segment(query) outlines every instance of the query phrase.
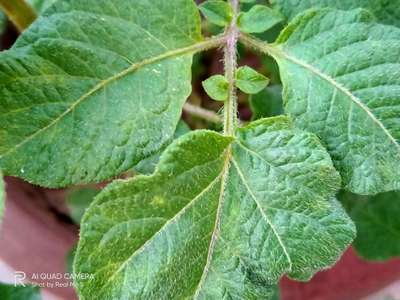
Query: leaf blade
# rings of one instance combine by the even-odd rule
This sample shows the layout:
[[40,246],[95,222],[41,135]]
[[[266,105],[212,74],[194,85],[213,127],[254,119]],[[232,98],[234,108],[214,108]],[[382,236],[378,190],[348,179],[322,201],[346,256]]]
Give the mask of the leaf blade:
[[231,6],[226,2],[225,1],[217,0],[210,0],[203,2],[199,7],[200,10],[208,20],[212,23],[223,27],[229,24],[231,20],[233,15]]
[[[347,189],[360,194],[373,194],[398,188],[400,183],[397,179],[398,171],[391,162],[400,158],[399,129],[396,119],[398,115],[398,83],[389,75],[399,62],[396,55],[400,50],[400,31],[396,28],[373,23],[370,15],[361,9],[348,12],[327,9],[310,11],[299,17],[290,24],[278,40],[279,46],[275,55],[281,69],[284,86],[285,110],[294,117],[297,125],[318,134],[327,146],[343,178]],[[328,36],[334,37],[324,44],[326,48],[314,51],[307,51]],[[303,34],[303,41],[298,38]]]
[[[134,167],[134,171],[144,175],[149,175],[153,173],[154,173],[156,166],[159,161],[160,157],[162,153],[165,149],[160,150],[162,151],[156,153],[149,157],[141,161],[136,165]],[[182,120],[180,120],[175,131],[174,138],[175,139],[191,131],[191,130],[187,124]]]
[[[81,239],[75,264],[75,272],[95,274],[96,282],[77,281],[81,297],[118,298],[124,295],[131,299],[153,297],[209,299],[219,299],[225,295],[235,298],[257,298],[270,299],[276,292],[276,282],[285,272],[294,277],[303,279],[310,276],[318,269],[327,267],[335,261],[354,236],[354,230],[351,222],[337,202],[327,199],[334,194],[340,182],[329,157],[315,136],[294,129],[285,117],[268,120],[262,120],[245,128],[239,133],[236,141],[212,132],[193,132],[182,137],[172,144],[164,153],[154,175],[114,184],[99,196],[84,218]],[[265,203],[272,205],[270,201],[278,203],[284,199],[292,203],[294,209],[313,210],[318,225],[312,226],[313,237],[305,247],[288,242],[293,226],[288,227],[285,222],[281,222],[282,216],[265,209]],[[274,165],[266,174],[266,165],[256,163],[257,155],[275,156]],[[248,190],[234,167],[238,161],[244,172],[252,172],[253,178],[249,179]],[[258,146],[259,154],[244,153],[237,141]],[[302,185],[298,170],[306,165],[299,161],[307,161],[308,168],[299,172],[313,182],[307,187]],[[276,181],[288,189],[287,193],[279,195],[280,187],[274,188],[267,183]],[[302,229],[304,225],[297,216],[298,234],[309,234]],[[147,223],[134,224],[139,212]],[[247,228],[259,223],[263,225],[255,231]],[[174,284],[177,280],[181,282],[182,278],[186,278],[178,290]],[[301,167],[290,165],[293,159],[298,160]],[[321,240],[329,246],[320,247],[316,240]],[[267,191],[262,195],[258,194],[260,186]],[[253,206],[259,201],[257,212],[253,212]],[[289,268],[289,260],[293,260],[293,269]],[[256,197],[257,202],[251,199],[252,194]],[[302,186],[299,192],[295,184]],[[123,263],[118,262],[122,256]],[[268,247],[262,247],[265,242]]]
[[283,21],[284,17],[279,13],[264,5],[254,5],[249,11],[241,13],[238,18],[238,25],[241,31],[247,33],[261,33],[270,29],[274,26]]
[[259,93],[251,96],[249,100],[250,104],[250,107],[252,111],[252,121],[262,118],[277,116],[283,114],[282,85],[271,85]]
[[247,66],[244,66],[237,69],[236,74],[236,79],[235,83],[238,88],[245,93],[250,94],[257,94],[266,87],[269,83],[269,79],[262,74],[259,73],[253,69]]
[[294,18],[298,14],[308,9],[315,8],[326,8],[326,7],[344,10],[349,10],[359,8],[363,8],[372,12],[380,22],[391,25],[400,26],[400,12],[398,4],[396,1],[388,2],[381,0],[341,0],[335,1],[323,0],[315,1],[305,0],[299,2],[298,5],[293,5],[289,0],[272,0],[273,7],[281,12],[290,20]]
[[[201,41],[198,10],[190,0],[174,0],[168,8],[163,1],[140,0],[134,7],[121,0],[112,4],[106,1],[95,1],[84,3],[74,0],[52,5],[37,22],[18,41],[12,50],[1,54],[0,63],[4,73],[0,83],[7,84],[7,90],[3,90],[2,105],[2,138],[4,142],[0,148],[0,164],[5,172],[39,184],[54,187],[98,181],[117,175],[166,145],[172,137],[174,129],[179,119],[183,103],[190,92],[190,68],[192,54],[209,43]],[[173,20],[167,16],[168,12],[175,12],[176,6],[183,9]],[[148,17],[140,12],[147,8],[154,21],[149,23]],[[28,163],[32,156],[40,160],[42,164]],[[101,126],[99,119],[109,120],[107,128]],[[26,98],[25,92],[30,91],[31,99]],[[94,151],[98,157],[95,161],[92,156]],[[164,124],[159,131],[156,124]],[[104,139],[108,134],[113,140]],[[137,137],[132,139],[131,130]],[[183,12],[192,17],[187,19]],[[175,74],[171,79],[168,74]],[[133,106],[140,106],[139,111]],[[18,129],[13,128],[18,122]]]
[[[157,173],[151,177],[142,177],[134,182],[135,185],[152,184],[151,180],[156,181],[156,186],[162,186],[162,182],[167,183],[167,187],[151,188],[152,192],[146,192],[150,189],[142,186],[136,188],[137,192],[142,191],[147,195],[145,198],[150,197],[153,201],[149,202],[148,209],[141,212],[144,216],[148,213],[153,218],[155,222],[164,221],[149,234],[154,237],[153,242],[154,243],[163,238],[161,228],[172,230],[175,232],[173,218],[183,220],[188,217],[185,211],[191,215],[192,207],[197,207],[198,210],[203,210],[196,206],[198,202],[202,203],[203,209],[213,211],[217,209],[216,206],[217,201],[208,201],[208,205],[204,204],[205,196],[209,195],[209,191],[214,189],[218,190],[218,187],[221,183],[220,179],[224,160],[220,158],[224,150],[231,140],[230,138],[223,138],[217,134],[205,132],[195,132],[184,136],[180,141],[174,142],[162,156],[160,166]],[[106,192],[97,201],[98,204],[107,205],[107,200],[113,207],[114,193],[120,188],[120,195],[124,189],[130,194],[132,187],[127,190],[128,185],[115,183],[115,188],[109,188],[110,193],[108,196]],[[183,238],[190,242],[195,253],[205,260],[208,243],[201,242],[196,246],[201,248],[204,253],[200,255],[193,244],[194,240],[188,236],[185,238],[180,234],[170,236],[171,239],[176,239]],[[206,156],[194,155],[190,150],[194,147],[199,145],[190,140],[191,135],[195,141],[197,140],[201,141],[201,148],[206,149],[204,146],[212,144],[215,148],[211,151],[199,151],[207,154]],[[200,217],[199,222],[208,228],[206,235],[211,235],[214,223],[210,214],[205,211],[203,215],[210,216],[206,218],[192,215],[196,219]],[[118,297],[120,291],[108,291],[104,290],[100,291],[105,294],[99,294],[98,289],[94,294],[89,292],[86,288],[81,290],[82,296],[91,297],[95,295],[106,297],[112,295]],[[160,253],[156,263],[161,263],[166,255],[174,256],[178,269],[180,264],[177,260],[182,251],[187,252],[187,248],[181,248],[181,251],[176,249],[177,253],[169,252]],[[179,289],[162,291],[171,297],[180,295],[183,298],[188,291]],[[191,267],[191,274],[198,276],[199,269],[203,268],[196,263],[186,267],[182,266],[182,270],[186,270]],[[199,178],[195,176],[191,176],[196,170],[196,162],[205,169],[203,178]],[[75,262],[75,266],[78,265],[80,270],[84,270],[79,264],[86,265],[85,259],[79,262],[79,258],[83,255],[82,252],[84,248],[80,245],[77,256],[78,258]],[[187,159],[185,164],[175,164],[176,156],[181,157],[190,157],[194,158],[194,163]],[[136,280],[141,281],[142,275],[139,271],[131,276],[131,280]],[[200,227],[191,226],[187,225],[199,234],[204,234],[204,230]],[[153,217],[161,214],[170,215],[170,218],[163,217],[158,219]],[[188,280],[189,292],[195,288],[194,284]],[[168,201],[165,201],[165,188],[170,191]],[[190,178],[191,184],[187,187],[182,187],[183,183],[187,184],[186,178]],[[145,249],[138,243],[138,248],[134,251],[134,255],[140,254],[137,249]],[[149,237],[144,236],[143,245]],[[181,186],[181,188],[172,188],[172,185]],[[129,257],[133,257],[133,253],[128,251]],[[171,243],[170,246],[176,245],[179,246],[179,243]],[[84,220],[83,231],[87,228]],[[174,264],[168,264],[170,268],[174,268]],[[92,260],[98,260],[95,256]],[[103,278],[111,278],[108,275]],[[155,286],[158,283],[152,281]],[[154,212],[150,210],[154,207]],[[151,223],[147,223],[149,228]],[[119,272],[123,270],[119,267]],[[153,273],[150,269],[149,274]],[[83,281],[82,286],[86,284]],[[171,177],[171,172],[174,177]],[[121,223],[121,220],[116,221]],[[158,237],[156,232],[159,232]],[[108,270],[101,269],[107,272]],[[149,293],[149,290],[144,293]],[[170,184],[168,180],[172,181]],[[124,260],[128,261],[129,258]]]
[[17,286],[9,284],[0,283],[0,293],[1,299],[8,300],[18,300],[22,299],[31,300],[41,300],[42,298],[40,294],[40,289],[38,288],[40,287],[28,285],[30,286]]
[[202,82],[202,85],[208,96],[212,99],[216,101],[224,101],[228,99],[229,91],[229,84],[225,76],[221,75],[214,75]]
[[397,191],[379,194],[374,196],[362,196],[342,191],[338,197],[343,204],[356,225],[357,229],[357,236],[353,244],[353,246],[358,255],[368,260],[377,261],[383,261],[400,256],[400,247],[398,241],[400,234],[400,228],[398,222],[400,193]]

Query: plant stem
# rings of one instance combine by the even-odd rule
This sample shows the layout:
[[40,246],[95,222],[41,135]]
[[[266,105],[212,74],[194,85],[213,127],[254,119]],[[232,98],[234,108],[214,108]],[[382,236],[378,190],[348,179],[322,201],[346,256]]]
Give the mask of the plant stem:
[[229,85],[229,95],[227,100],[225,104],[224,115],[224,135],[233,135],[235,128],[237,125],[237,96],[235,84],[235,72],[237,65],[237,44],[239,35],[239,31],[236,24],[239,11],[239,0],[229,0],[233,11],[233,15],[231,23],[227,29],[225,35],[227,37],[226,44],[224,48],[224,56],[225,76],[228,81]]
[[21,32],[27,28],[37,17],[35,12],[31,6],[23,0],[0,0],[0,6],[14,25],[15,25],[19,32]]
[[188,102],[184,104],[183,110],[187,113],[197,117],[199,117],[213,123],[218,123],[218,124],[222,122],[222,120],[220,116],[214,112],[192,104]]

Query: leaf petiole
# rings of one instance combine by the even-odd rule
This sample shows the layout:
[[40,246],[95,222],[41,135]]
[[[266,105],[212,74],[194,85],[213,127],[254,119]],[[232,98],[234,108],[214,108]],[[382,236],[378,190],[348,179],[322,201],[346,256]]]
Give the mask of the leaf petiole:
[[222,122],[221,118],[218,114],[213,111],[205,109],[199,106],[194,105],[188,102],[186,102],[183,107],[183,111],[194,116],[199,117],[203,119],[212,123],[216,123],[218,124]]
[[23,0],[0,0],[0,8],[5,12],[8,17],[20,32],[26,29],[36,18],[36,14],[32,7],[27,3]]

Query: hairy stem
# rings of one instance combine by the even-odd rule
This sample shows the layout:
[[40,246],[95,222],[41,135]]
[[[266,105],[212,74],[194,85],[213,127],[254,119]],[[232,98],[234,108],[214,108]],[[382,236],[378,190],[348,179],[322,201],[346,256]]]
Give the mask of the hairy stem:
[[239,0],[230,0],[231,5],[233,12],[233,17],[231,23],[227,29],[225,35],[227,39],[226,44],[224,48],[224,57],[225,75],[228,81],[229,85],[229,95],[227,100],[225,104],[224,115],[224,131],[225,135],[233,135],[235,128],[237,125],[237,96],[235,84],[235,72],[237,65],[237,44],[239,35],[239,31],[236,24],[239,11]]
[[14,25],[15,25],[17,29],[21,32],[27,28],[37,17],[35,12],[31,6],[23,0],[0,0],[0,6]]
[[184,112],[185,112],[194,116],[199,117],[213,123],[221,123],[222,121],[221,117],[216,113],[214,112],[192,104],[187,102],[188,103],[185,103],[183,108]]

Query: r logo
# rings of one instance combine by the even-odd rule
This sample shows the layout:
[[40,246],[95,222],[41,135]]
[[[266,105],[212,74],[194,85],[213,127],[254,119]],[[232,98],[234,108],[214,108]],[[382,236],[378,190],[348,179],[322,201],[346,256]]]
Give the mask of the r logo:
[[16,271],[14,275],[14,285],[17,286],[21,286],[25,287],[24,281],[26,278],[26,273],[21,271]]

